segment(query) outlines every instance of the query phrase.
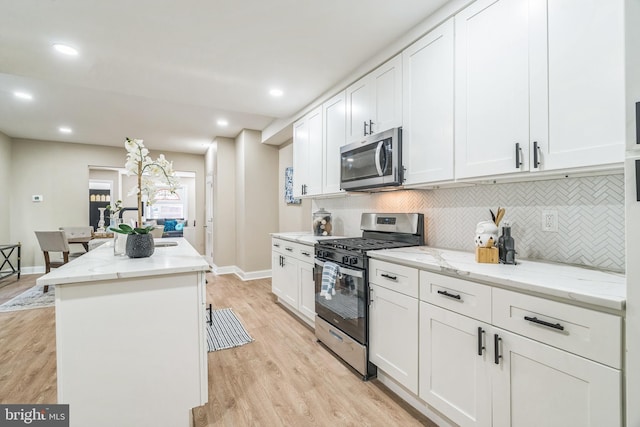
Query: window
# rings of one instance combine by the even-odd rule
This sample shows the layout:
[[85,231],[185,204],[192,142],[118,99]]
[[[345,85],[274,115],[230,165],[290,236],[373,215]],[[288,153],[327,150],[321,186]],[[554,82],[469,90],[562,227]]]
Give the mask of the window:
[[160,190],[157,194],[155,204],[146,207],[146,219],[158,219],[163,218],[178,219],[182,218],[187,220],[188,214],[187,193],[185,187],[180,187],[173,194],[166,190]]

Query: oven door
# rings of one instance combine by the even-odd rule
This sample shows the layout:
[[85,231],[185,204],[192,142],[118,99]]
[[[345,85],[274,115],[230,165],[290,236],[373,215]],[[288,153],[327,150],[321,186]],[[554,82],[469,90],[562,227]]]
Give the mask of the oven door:
[[322,275],[324,262],[316,258],[314,271],[315,293],[315,308],[318,316],[341,330],[363,345],[367,345],[367,330],[366,326],[368,302],[367,284],[365,270],[358,270],[340,266],[335,285],[335,294],[331,295],[331,300],[321,295]]
[[371,136],[367,140],[351,144],[341,148],[341,189],[351,190],[389,186],[397,186],[402,184],[402,175],[400,171],[401,147],[401,130],[396,128]]

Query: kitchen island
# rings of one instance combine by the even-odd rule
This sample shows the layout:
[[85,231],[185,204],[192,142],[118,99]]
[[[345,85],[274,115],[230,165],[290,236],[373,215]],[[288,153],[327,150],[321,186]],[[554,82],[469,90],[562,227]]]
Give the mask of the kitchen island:
[[58,403],[70,405],[70,426],[191,426],[191,409],[208,401],[207,350],[205,332],[205,274],[209,267],[205,260],[183,238],[169,239],[178,245],[157,247],[152,257],[133,259],[123,256],[114,256],[112,243],[106,244],[37,279],[38,285],[55,285],[57,376]]

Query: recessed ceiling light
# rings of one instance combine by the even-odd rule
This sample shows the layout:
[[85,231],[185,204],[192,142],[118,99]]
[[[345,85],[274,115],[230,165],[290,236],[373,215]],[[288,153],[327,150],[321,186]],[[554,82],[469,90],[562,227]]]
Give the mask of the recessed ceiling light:
[[71,133],[72,133],[72,129],[68,127],[63,126],[58,128],[59,132],[68,134]]
[[224,119],[218,119],[217,121],[217,125],[223,127],[229,126],[228,125],[228,121]]
[[62,44],[54,44],[53,47],[55,50],[63,54],[67,55],[74,56],[78,55],[78,51],[74,48],[70,46]]
[[274,97],[279,97],[283,95],[283,91],[282,90],[277,88],[274,88],[269,91],[270,95]]
[[32,100],[33,98],[34,97],[30,94],[29,93],[16,91],[15,93],[14,91],[14,96],[17,98],[27,100]]

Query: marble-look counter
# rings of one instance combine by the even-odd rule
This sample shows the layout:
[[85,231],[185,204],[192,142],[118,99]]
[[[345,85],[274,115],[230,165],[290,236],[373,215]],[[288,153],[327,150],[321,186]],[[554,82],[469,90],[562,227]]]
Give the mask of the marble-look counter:
[[280,232],[278,233],[271,233],[271,237],[290,241],[307,245],[313,245],[321,240],[341,238],[346,236],[317,236],[310,232]]
[[176,242],[177,246],[156,246],[152,257],[132,259],[126,256],[113,256],[113,242],[111,241],[83,255],[37,279],[37,285],[61,285],[65,284],[124,278],[129,278],[201,271],[208,271],[210,267],[201,255],[183,238],[172,238],[168,239],[155,239],[158,245]]
[[626,298],[626,279],[624,274],[615,273],[563,264],[524,260],[517,260],[517,265],[491,264],[476,263],[474,253],[440,249],[423,246],[406,248],[372,251],[368,253],[371,258],[377,259],[470,280],[477,281],[492,285],[515,290],[520,290],[619,311],[624,311]]

